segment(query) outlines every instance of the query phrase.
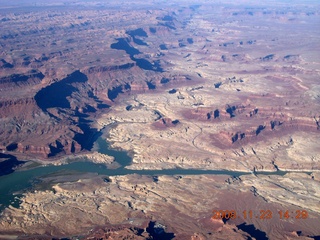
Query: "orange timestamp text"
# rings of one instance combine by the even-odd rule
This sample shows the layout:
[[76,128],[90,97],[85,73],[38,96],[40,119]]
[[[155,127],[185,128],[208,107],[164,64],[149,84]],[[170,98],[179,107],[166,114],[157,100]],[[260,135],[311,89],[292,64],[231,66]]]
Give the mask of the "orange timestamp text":
[[307,219],[308,217],[308,212],[305,210],[297,210],[293,211],[287,210],[280,210],[276,212],[267,209],[265,210],[259,210],[255,211],[251,210],[245,210],[241,212],[238,212],[234,210],[213,210],[212,213],[213,214],[211,218],[214,219],[226,219],[224,220],[241,218],[246,220],[249,219],[257,219],[264,220],[273,219],[273,217],[276,217],[280,219]]

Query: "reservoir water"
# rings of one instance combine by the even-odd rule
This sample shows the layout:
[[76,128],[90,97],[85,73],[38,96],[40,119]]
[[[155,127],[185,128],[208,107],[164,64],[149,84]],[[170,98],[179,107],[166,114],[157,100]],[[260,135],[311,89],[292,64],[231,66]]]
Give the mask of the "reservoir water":
[[[130,165],[132,159],[128,156],[127,152],[110,149],[106,141],[100,137],[97,141],[100,153],[106,154],[114,157],[116,162],[122,165],[116,169],[108,169],[104,164],[97,164],[79,159],[78,161],[63,165],[55,166],[53,165],[41,166],[25,170],[19,170],[7,175],[1,176],[0,179],[0,212],[6,207],[10,205],[14,207],[18,207],[20,202],[19,198],[23,192],[31,188],[34,181],[38,178],[43,177],[49,174],[57,173],[66,174],[72,172],[73,174],[78,173],[95,173],[101,175],[113,176],[118,175],[136,174],[156,176],[157,175],[191,175],[212,174],[219,175],[223,174],[238,177],[242,175],[251,174],[247,172],[241,172],[222,170],[212,170],[190,169],[181,169],[149,170],[131,170],[124,167]],[[286,172],[277,171],[279,172],[264,172],[260,174],[273,175],[284,175]]]

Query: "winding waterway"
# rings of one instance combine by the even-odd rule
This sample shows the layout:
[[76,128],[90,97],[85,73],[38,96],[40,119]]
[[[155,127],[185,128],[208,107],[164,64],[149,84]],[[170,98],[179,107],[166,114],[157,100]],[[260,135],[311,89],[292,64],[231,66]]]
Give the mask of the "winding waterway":
[[[0,211],[9,206],[18,207],[20,202],[20,197],[23,192],[31,188],[33,182],[37,179],[53,173],[58,173],[65,174],[78,172],[79,174],[84,173],[95,173],[101,175],[113,176],[118,175],[136,174],[156,176],[157,175],[202,175],[200,174],[228,175],[238,177],[242,175],[251,174],[247,172],[242,172],[222,170],[211,170],[189,169],[181,169],[179,168],[175,169],[153,170],[132,170],[125,168],[130,164],[132,160],[126,152],[110,149],[107,142],[103,138],[99,137],[97,141],[100,153],[106,154],[114,157],[116,162],[122,165],[116,169],[108,169],[107,166],[101,164],[97,164],[87,161],[82,161],[72,162],[68,164],[56,166],[52,165],[42,166],[26,170],[16,171],[10,174],[6,175],[0,177]],[[271,175],[283,175],[288,172],[276,171],[278,172],[262,172],[258,174]]]

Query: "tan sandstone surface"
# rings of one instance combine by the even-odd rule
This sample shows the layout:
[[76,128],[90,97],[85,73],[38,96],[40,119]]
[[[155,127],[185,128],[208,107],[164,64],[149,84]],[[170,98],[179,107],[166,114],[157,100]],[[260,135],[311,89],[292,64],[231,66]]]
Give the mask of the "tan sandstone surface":
[[[116,225],[123,225],[127,224],[144,229],[146,221],[156,221],[167,227],[165,232],[173,232],[178,239],[189,239],[194,234],[200,234],[206,239],[215,239],[222,235],[230,234],[229,229],[236,229],[231,236],[237,237],[246,236],[244,232],[240,230],[235,226],[245,222],[248,225],[252,224],[261,231],[265,232],[270,239],[278,239],[283,238],[294,239],[291,232],[298,227],[302,237],[319,235],[319,231],[315,227],[319,224],[320,209],[318,204],[319,194],[319,179],[303,174],[288,174],[283,177],[277,176],[261,176],[253,177],[249,175],[238,178],[231,178],[225,175],[217,176],[204,175],[200,176],[157,176],[156,182],[152,177],[136,175],[109,177],[110,182],[104,182],[101,177],[56,184],[51,191],[36,191],[25,194],[23,201],[19,209],[11,208],[6,209],[1,217],[0,230],[3,234],[21,233],[34,236],[39,235],[68,236],[82,234],[89,234],[93,226]],[[225,223],[218,219],[212,219],[212,210],[235,210],[238,217],[229,220]],[[308,217],[304,219],[295,219],[297,210],[304,210],[308,212]],[[260,218],[261,210],[272,210],[272,217],[268,219]],[[281,220],[278,211],[284,211],[290,210],[290,218]],[[243,210],[253,211],[253,217],[244,217]]]
[[[125,167],[132,170],[173,169],[231,170],[230,175],[185,175],[167,176],[165,172],[152,176],[134,174],[120,176],[76,175],[68,174],[64,177],[49,176],[54,180],[47,185],[34,183],[33,188],[25,190],[19,207],[8,206],[0,215],[0,239],[50,239],[54,238],[115,239],[158,239],[154,232],[157,226],[168,239],[313,239],[319,238],[320,158],[319,142],[320,120],[320,59],[319,4],[315,1],[254,1],[131,1],[38,1],[36,5],[27,0],[2,2],[0,10],[0,158],[33,161],[43,164],[63,164],[80,159],[106,165],[115,164],[114,157],[99,153],[98,137],[107,140],[112,148],[128,151],[133,163]],[[238,214],[235,219],[212,219],[214,210],[233,210]],[[232,178],[233,171],[252,173]],[[275,172],[277,175],[263,175],[258,172]],[[279,170],[290,172],[283,176]]]

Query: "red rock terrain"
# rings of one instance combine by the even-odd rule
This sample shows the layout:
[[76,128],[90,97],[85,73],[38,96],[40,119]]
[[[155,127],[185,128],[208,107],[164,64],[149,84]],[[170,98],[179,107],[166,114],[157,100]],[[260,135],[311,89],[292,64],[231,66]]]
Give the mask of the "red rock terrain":
[[[86,134],[94,135],[96,130],[92,129],[90,124],[83,124],[84,119],[90,120],[114,102],[120,93],[137,94],[175,84],[183,84],[194,78],[193,74],[186,74],[173,69],[175,65],[171,62],[170,55],[174,58],[169,49],[181,48],[185,52],[184,57],[185,61],[192,60],[192,54],[187,54],[192,45],[199,45],[205,37],[195,34],[178,39],[171,36],[177,31],[193,16],[195,9],[182,9],[171,15],[162,10],[154,9],[147,11],[148,7],[138,7],[136,14],[142,14],[139,28],[124,24],[135,17],[135,13],[127,11],[128,17],[116,28],[118,15],[114,10],[103,10],[104,18],[99,18],[94,10],[83,10],[65,7],[65,12],[60,11],[59,7],[52,12],[42,6],[12,15],[10,8],[1,9],[2,21],[1,43],[3,47],[0,64],[1,71],[0,80],[1,97],[0,114],[2,116],[1,149],[14,151],[39,158],[45,158],[63,154],[77,153],[82,150],[90,149],[92,136],[84,140]],[[213,144],[217,143],[223,147],[240,140],[244,143],[258,140],[271,135],[288,133],[298,129],[302,131],[317,131],[318,126],[317,114],[297,114],[302,104],[285,109],[277,105],[268,109],[261,104],[254,107],[252,95],[243,104],[226,102],[224,106],[196,108],[185,111],[185,118],[213,121],[245,121],[249,118],[251,123],[239,129],[231,129],[212,136]],[[256,39],[236,41],[230,40],[217,45],[224,53],[220,59],[213,56],[210,51],[217,46],[209,39],[197,53],[203,54],[203,60],[242,63],[246,64],[256,62],[283,62],[296,65],[303,61],[299,54],[288,54],[282,57],[278,54],[269,54],[256,58],[241,53],[233,54],[235,46],[248,48],[258,43]],[[78,69],[87,81],[78,84],[72,83],[72,90],[67,93],[60,92],[64,86],[49,93],[57,96],[52,101],[62,101],[65,106],[51,104],[48,108],[44,109],[42,99],[34,100],[39,93],[77,73]],[[297,78],[267,75],[264,80],[287,87],[286,94],[302,91],[306,88]],[[240,84],[245,81],[241,78],[232,77],[220,82],[215,83],[216,88],[222,88],[226,85],[235,83]],[[241,17],[246,14],[236,8],[231,12],[225,8],[225,13]],[[267,16],[278,16],[274,10],[262,12]],[[122,47],[127,47],[125,56],[120,54]],[[212,32],[223,32],[222,28],[218,30],[213,28]],[[95,34],[86,35],[90,28]],[[195,67],[200,69],[207,64],[199,65]],[[274,95],[265,96],[272,100]],[[197,78],[204,77],[199,72]],[[144,23],[143,16],[149,20]],[[291,102],[286,102],[286,106],[290,106]],[[36,26],[34,22],[42,22]],[[263,14],[259,11],[253,14]],[[160,122],[155,124],[161,126]]]
[[[42,1],[32,4],[26,0],[16,2],[2,1],[0,8],[0,146],[3,167],[9,161],[28,160],[39,160],[44,163],[92,150],[97,137],[103,133],[102,129],[110,127],[106,135],[114,147],[129,151],[133,158],[131,169],[193,168],[216,170],[250,171],[257,170],[275,171],[282,169],[313,172],[313,179],[309,174],[276,178],[248,176],[243,184],[239,179],[231,178],[214,187],[215,179],[197,184],[187,178],[183,189],[173,178],[165,181],[158,193],[153,192],[156,184],[148,178],[148,187],[129,185],[137,176],[119,180],[111,194],[99,179],[99,193],[92,190],[94,182],[82,185],[81,181],[69,185],[80,187],[79,191],[56,187],[60,195],[50,192],[27,193],[23,203],[24,209],[7,209],[7,217],[1,216],[1,233],[49,237],[79,234],[88,239],[154,239],[154,224],[166,224],[165,237],[180,239],[255,239],[246,231],[249,226],[254,233],[276,238],[299,239],[316,239],[318,231],[314,219],[320,214],[315,202],[318,196],[319,182],[314,179],[314,173],[320,170],[320,153],[318,147],[320,124],[319,51],[320,35],[318,30],[320,11],[317,3],[296,1],[289,3],[269,0],[268,4],[254,1],[190,2],[114,1]],[[313,215],[301,225],[294,221],[273,221],[262,223],[255,219],[248,221],[237,220],[231,221],[212,220],[208,214],[214,208],[211,204],[241,212],[247,207],[268,208],[278,211],[280,207],[293,209],[298,206],[309,208]],[[50,220],[53,208],[59,213],[60,219],[69,218],[70,226]],[[139,214],[139,224],[130,223],[130,214]],[[29,205],[39,199],[48,200],[45,204]],[[73,216],[79,217],[79,225],[73,224]],[[226,185],[234,190],[229,197]],[[92,205],[85,205],[89,198],[93,201]],[[38,221],[34,220],[41,214],[45,217]],[[211,200],[202,201],[209,193]],[[84,185],[86,196],[80,194]],[[104,201],[111,205],[104,209]],[[188,189],[193,189],[183,198]],[[87,229],[81,233],[80,227]],[[237,183],[243,188],[238,190]]]

